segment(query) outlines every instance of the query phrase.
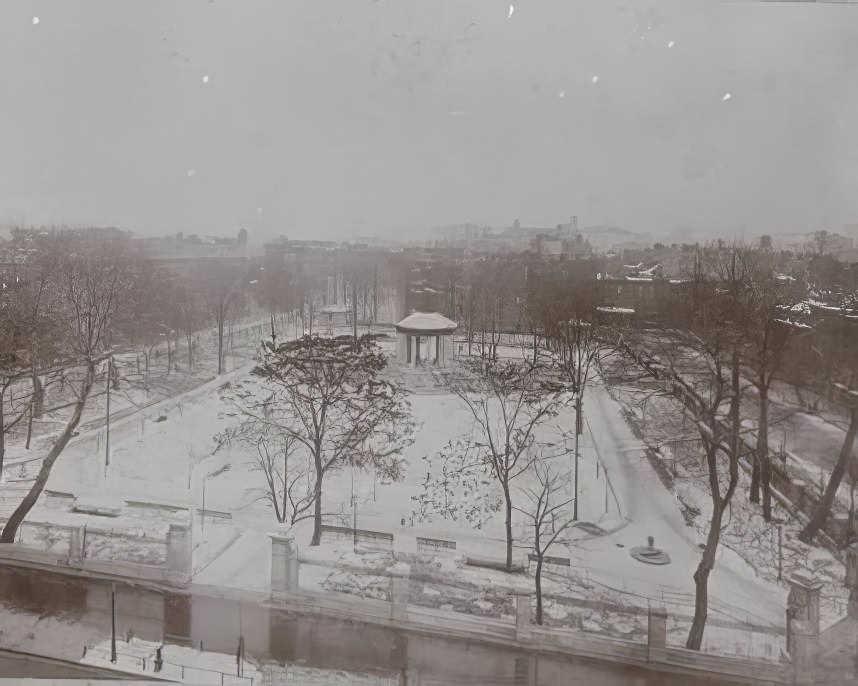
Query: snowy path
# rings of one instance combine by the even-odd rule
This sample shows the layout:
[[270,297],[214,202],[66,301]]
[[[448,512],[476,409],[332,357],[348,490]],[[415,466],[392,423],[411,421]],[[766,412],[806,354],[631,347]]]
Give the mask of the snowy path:
[[[666,596],[679,592],[693,599],[694,588],[692,575],[700,559],[699,539],[695,530],[686,526],[677,501],[666,489],[645,456],[641,441],[635,437],[616,404],[601,384],[590,389],[585,399],[585,415],[602,458],[609,468],[609,474],[619,499],[623,503],[628,525],[615,533],[579,544],[576,551],[579,564],[588,568],[589,577],[616,588],[658,599],[663,588]],[[784,621],[785,594],[779,589],[753,579],[753,570],[722,545],[710,581],[710,605],[729,613],[736,619],[764,620],[780,627]],[[668,553],[673,561],[665,566],[647,565],[633,560],[628,553],[631,547],[645,545],[649,535],[655,536],[655,545]],[[740,574],[736,570],[739,565],[744,566]]]

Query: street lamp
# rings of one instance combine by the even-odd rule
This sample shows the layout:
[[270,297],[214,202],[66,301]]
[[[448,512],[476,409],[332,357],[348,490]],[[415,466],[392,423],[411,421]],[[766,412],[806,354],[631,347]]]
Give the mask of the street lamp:
[[203,479],[202,484],[202,497],[201,520],[201,537],[204,531],[205,513],[205,491],[206,481],[210,478],[217,477],[231,469],[231,465],[227,464],[220,468],[207,474]]
[[574,483],[575,495],[573,507],[573,520],[578,521],[579,481],[579,437],[582,433],[582,399],[580,389],[576,389],[575,410],[576,410],[575,429],[575,453],[574,476]]

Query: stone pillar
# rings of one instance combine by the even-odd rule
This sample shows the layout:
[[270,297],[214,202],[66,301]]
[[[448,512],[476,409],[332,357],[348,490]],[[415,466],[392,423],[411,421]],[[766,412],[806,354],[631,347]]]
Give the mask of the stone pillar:
[[648,617],[648,662],[664,662],[666,654],[667,620],[666,609],[662,606],[655,606],[649,608]]
[[816,655],[819,638],[818,625],[814,627],[810,622],[796,619],[791,619],[789,627],[789,641],[790,659],[793,670],[793,679],[792,683],[798,686],[810,686],[816,682]]
[[795,574],[790,580],[790,589],[787,602],[787,647],[790,652],[791,637],[790,620],[799,620],[806,623],[807,630],[818,635],[820,630],[820,608],[819,604],[821,584],[811,579]]
[[192,552],[190,526],[186,524],[170,524],[167,536],[167,575],[174,580],[187,583],[191,578]]
[[85,527],[80,527],[74,527],[70,529],[69,554],[69,565],[82,565],[84,554],[84,533]]
[[407,609],[410,586],[410,565],[403,563],[397,563],[387,570],[390,576],[390,587],[391,619],[394,621],[407,621],[408,614]]
[[290,593],[297,593],[299,589],[299,570],[298,551],[294,538],[280,534],[269,534],[272,541],[271,556],[271,595]]
[[518,641],[529,640],[531,635],[532,605],[530,594],[526,595],[517,595],[515,604],[516,612],[516,637]]

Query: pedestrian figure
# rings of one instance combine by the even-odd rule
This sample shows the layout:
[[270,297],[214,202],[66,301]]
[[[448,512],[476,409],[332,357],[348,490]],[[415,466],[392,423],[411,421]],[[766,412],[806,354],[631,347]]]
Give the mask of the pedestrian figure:
[[163,665],[162,652],[162,646],[156,647],[156,652],[154,664],[154,670],[156,673],[161,671]]

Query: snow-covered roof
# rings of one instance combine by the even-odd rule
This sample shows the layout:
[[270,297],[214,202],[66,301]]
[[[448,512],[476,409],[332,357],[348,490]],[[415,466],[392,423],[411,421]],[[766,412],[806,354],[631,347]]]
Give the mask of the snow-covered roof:
[[426,332],[447,332],[451,333],[458,328],[458,324],[438,313],[434,312],[415,312],[410,315],[395,325],[397,330],[405,331]]

